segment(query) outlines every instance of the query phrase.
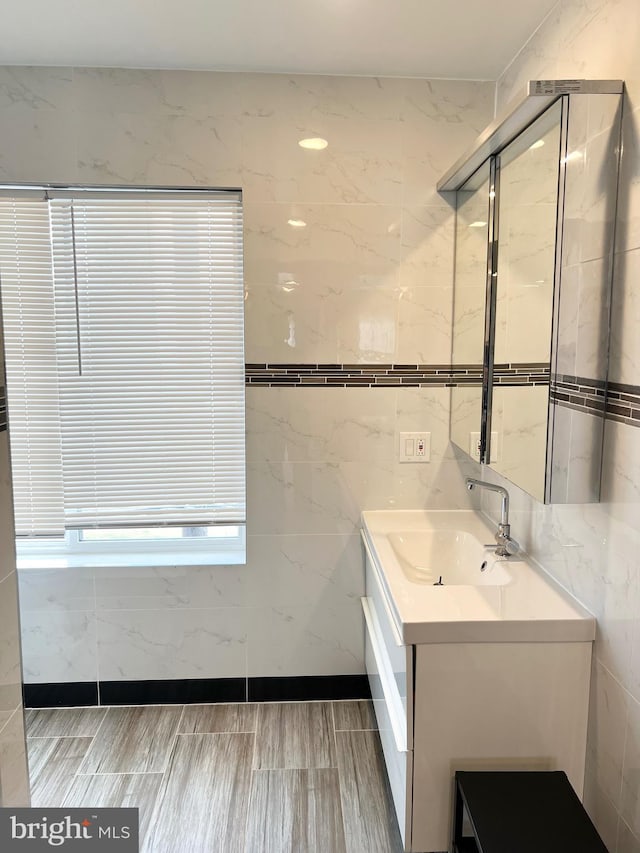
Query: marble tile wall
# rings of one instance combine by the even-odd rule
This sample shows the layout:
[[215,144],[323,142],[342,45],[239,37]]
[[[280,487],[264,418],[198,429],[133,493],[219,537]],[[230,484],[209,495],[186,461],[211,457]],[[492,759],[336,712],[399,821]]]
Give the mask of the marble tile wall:
[[[0,806],[29,806],[29,788],[22,694],[22,677],[20,643],[20,619],[18,607],[18,579],[15,563],[13,513],[8,438],[6,429],[0,429],[0,540],[2,547],[0,554]],[[0,379],[4,378],[3,342],[0,331]]]
[[[494,84],[476,82],[181,72],[12,67],[0,69],[0,181],[243,187],[245,212],[246,358],[248,363],[449,363],[452,304],[453,210],[434,188],[453,151],[463,150],[489,121],[493,113]],[[363,631],[359,599],[364,581],[357,520],[363,508],[468,506],[469,496],[462,486],[465,464],[448,445],[449,390],[445,388],[247,388],[248,560],[246,567],[24,571],[20,578],[25,679],[30,682],[346,674],[363,673]],[[396,464],[397,433],[404,429],[432,431],[432,462],[418,466]],[[305,151],[296,144],[303,137],[325,137],[330,145],[323,151]]]
[[[611,420],[606,421],[602,503],[591,505],[544,506],[512,486],[512,528],[515,535],[540,563],[598,617],[598,627],[592,683],[585,804],[611,853],[638,853],[640,849],[640,569],[640,430]],[[637,282],[640,259],[640,179],[638,145],[640,134],[640,66],[636,60],[640,33],[640,6],[633,0],[560,0],[555,10],[498,81],[498,104],[505,104],[529,78],[625,78],[627,90],[624,106],[622,172],[619,199],[613,302],[611,380],[636,385],[640,382],[640,344],[637,332],[640,316]],[[576,251],[585,259],[594,245],[586,235],[576,235]],[[486,507],[493,514],[497,507],[488,500]],[[500,479],[485,468],[486,477]]]

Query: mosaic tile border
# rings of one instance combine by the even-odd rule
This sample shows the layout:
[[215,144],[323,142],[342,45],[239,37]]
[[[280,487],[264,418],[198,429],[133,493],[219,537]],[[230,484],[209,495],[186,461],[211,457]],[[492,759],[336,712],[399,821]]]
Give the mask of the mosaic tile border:
[[559,405],[581,411],[587,410],[595,414],[605,411],[607,419],[640,428],[640,386],[611,382],[607,385],[601,380],[558,374],[554,378],[551,384],[551,398]]
[[[245,380],[248,387],[351,387],[480,387],[482,383],[482,369],[481,365],[417,364],[247,363]],[[502,363],[494,365],[494,385],[506,386],[550,385],[550,396],[555,404],[593,414],[605,412],[605,418],[633,426],[640,426],[640,387],[611,382],[607,386],[603,381],[563,374],[551,374],[548,363]]]
[[[353,365],[264,363],[266,364],[246,364],[245,385],[252,387],[453,387],[465,386],[480,387],[482,383],[482,368],[477,365]],[[640,428],[640,386],[611,382],[606,387],[603,381],[557,373],[550,379],[549,366],[542,364],[501,364],[494,367],[494,383],[503,386],[550,385],[550,395],[553,402],[560,406],[594,414],[606,412],[606,418]],[[5,388],[0,385],[0,432],[7,430],[7,412]]]
[[[251,387],[436,387],[482,386],[482,365],[422,364],[352,364],[248,363],[246,367],[246,384]],[[501,364],[494,367],[494,380],[501,385],[545,385],[549,383],[549,364],[529,363],[525,364]]]
[[580,411],[588,410],[592,414],[604,413],[606,406],[606,387],[604,381],[562,374],[557,374],[552,377],[550,389],[551,400],[558,405]]
[[640,426],[640,386],[613,382],[609,382],[607,389],[607,418],[638,427]]

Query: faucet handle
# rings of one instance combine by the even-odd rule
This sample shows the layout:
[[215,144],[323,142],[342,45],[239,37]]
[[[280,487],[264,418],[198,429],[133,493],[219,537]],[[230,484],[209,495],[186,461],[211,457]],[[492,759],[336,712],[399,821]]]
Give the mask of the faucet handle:
[[508,532],[503,532],[501,531],[496,534],[496,542],[497,544],[496,553],[505,556],[512,556],[516,554],[520,551],[520,546],[518,542],[510,536]]
[[507,552],[508,556],[513,556],[517,554],[521,550],[519,543],[515,540],[509,537],[504,542],[504,547]]

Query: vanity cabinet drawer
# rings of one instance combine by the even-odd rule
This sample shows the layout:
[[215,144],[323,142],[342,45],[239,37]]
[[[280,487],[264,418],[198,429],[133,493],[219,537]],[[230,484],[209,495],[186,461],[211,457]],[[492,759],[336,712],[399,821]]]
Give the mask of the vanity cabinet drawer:
[[385,668],[390,676],[390,692],[397,696],[402,706],[403,726],[407,749],[413,748],[413,646],[404,645],[392,616],[385,592],[376,567],[367,549],[366,566],[366,601],[369,612],[369,619],[373,624],[380,649],[380,655],[385,659]]
[[406,718],[401,711],[402,706],[398,696],[394,699],[390,696],[393,686],[385,669],[389,664],[382,659],[379,635],[377,638],[367,599],[362,599],[366,627],[365,640],[365,659],[386,770],[404,848],[410,849],[412,818],[413,758],[413,751],[407,748],[406,739],[402,740],[402,726],[406,727]]

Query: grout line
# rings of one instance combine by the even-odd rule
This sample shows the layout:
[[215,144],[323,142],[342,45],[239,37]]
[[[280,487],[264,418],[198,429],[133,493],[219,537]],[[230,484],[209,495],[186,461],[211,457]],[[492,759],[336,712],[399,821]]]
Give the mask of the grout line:
[[175,735],[181,734],[180,733],[180,729],[183,719],[184,719],[185,711],[186,706],[183,704],[181,708],[181,712],[180,715],[176,729]]
[[[80,772],[87,759],[87,758],[95,743],[96,738],[102,729],[108,714],[109,709],[106,707],[101,721],[84,756],[83,760],[80,763],[74,777],[80,775]],[[69,793],[70,787],[67,793]]]
[[84,773],[76,773],[76,777],[86,777],[103,776],[107,777],[116,776],[159,776],[164,775],[164,771],[125,771],[121,772],[106,772]]
[[255,734],[255,731],[247,730],[229,731],[226,730],[222,731],[208,731],[186,732],[178,732],[176,736],[185,737],[195,736],[202,735],[223,735],[250,734]]
[[329,765],[327,766],[315,766],[311,767],[307,766],[296,767],[298,766],[288,767],[265,767],[254,770],[253,773],[277,773],[300,772],[330,771],[338,770],[337,765]]
[[182,735],[180,733],[180,728],[185,712],[185,705],[182,705],[180,715],[173,737],[173,741],[167,751],[166,758],[166,763],[162,772],[165,773],[168,769],[170,765],[172,756],[175,750],[177,742],[177,738]]
[[249,822],[252,812],[252,803],[254,796],[254,776],[256,772],[254,768],[257,739],[258,721],[259,709],[256,713],[256,730],[253,734],[253,746],[251,758],[251,763],[249,769],[249,778],[248,782],[249,786],[249,792],[247,808],[247,812],[244,829],[244,840],[243,849],[246,851],[248,840],[248,834]]
[[256,712],[255,724],[254,741],[252,755],[251,768],[252,774],[255,768],[255,763],[257,743],[261,713],[260,705],[259,703]]
[[27,739],[29,741],[46,740],[61,740],[79,738],[89,739],[93,740],[96,734],[88,734],[84,735],[80,734],[81,735],[50,735],[28,736]]
[[[195,702],[184,703],[180,702],[170,703],[121,704],[99,705],[63,706],[24,707],[25,712],[34,712],[51,710],[66,711],[93,709],[103,711],[128,708],[158,708],[196,707],[200,706],[213,707],[236,705],[253,705],[304,704],[362,702],[370,700],[366,698],[338,699],[327,698],[323,699],[300,699],[235,701],[217,702]],[[358,532],[351,534],[308,534],[315,536],[342,536],[360,539],[360,534]],[[283,536],[298,536],[301,534],[283,534]],[[269,534],[256,534],[256,537],[265,536]]]
[[335,703],[331,702],[331,713],[333,724],[333,733],[334,747],[336,754],[336,763],[337,761],[337,740],[336,735],[337,729],[336,725],[335,712],[334,704]]
[[[147,841],[154,825],[154,821],[157,812],[161,804],[161,795],[166,789],[166,784],[172,757],[176,747],[179,731],[184,715],[186,705],[181,705],[181,711],[173,738],[173,742],[167,752],[167,757],[165,766],[162,771],[150,771],[155,775],[161,775],[162,777],[153,802],[149,804],[148,815],[149,813],[149,819],[147,827],[147,832],[144,838],[139,838],[140,850],[148,850]],[[139,771],[130,775],[148,775],[150,774]],[[149,706],[129,706],[145,708]],[[103,774],[106,775],[124,775],[122,774]],[[177,707],[175,704],[168,707]]]
[[560,5],[560,0],[557,1],[539,23],[535,29],[517,51],[512,58],[498,75],[496,80],[491,82],[495,82],[495,91],[494,110],[497,109],[498,101],[498,94],[500,83],[514,64],[523,53],[529,44],[533,42],[535,38]]
[[348,728],[346,729],[336,729],[336,733],[351,732],[361,732],[380,731],[376,728]]
[[[133,771],[137,774],[141,774],[147,772],[160,773],[165,774],[170,766],[172,756],[176,746],[178,736],[180,736],[179,729],[184,713],[185,706],[182,704],[180,714],[177,725],[169,745],[167,749],[165,762],[162,770],[150,771]],[[148,706],[132,706],[143,709]],[[121,773],[115,773],[112,775],[121,775]],[[169,706],[173,708],[178,706]],[[112,774],[103,774],[107,776]]]
[[[70,778],[67,786],[63,795],[60,800],[60,806],[63,807],[65,802],[77,777],[77,770]],[[92,743],[88,746],[87,750],[84,755],[78,766],[78,769],[83,764],[85,759],[88,752],[91,748],[93,744],[93,738]]]
[[[147,834],[144,839],[140,838],[141,850],[148,850],[147,846],[147,842],[153,827],[157,822],[156,815],[161,806],[167,786],[170,773],[171,761],[176,749],[178,738],[183,736],[179,731],[184,717],[186,706],[183,704],[181,708],[181,712],[173,738],[173,742],[167,752],[167,760],[164,768],[161,772],[162,778],[158,787],[155,798],[149,809],[149,820]],[[144,846],[141,845],[144,840]]]
[[346,844],[349,837],[345,811],[343,803],[343,781],[338,754],[338,744],[337,733],[335,730],[335,718],[334,721],[334,734],[336,763],[336,769],[338,781],[338,800],[345,842]]

